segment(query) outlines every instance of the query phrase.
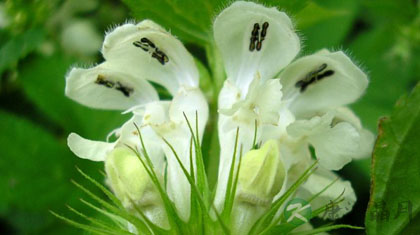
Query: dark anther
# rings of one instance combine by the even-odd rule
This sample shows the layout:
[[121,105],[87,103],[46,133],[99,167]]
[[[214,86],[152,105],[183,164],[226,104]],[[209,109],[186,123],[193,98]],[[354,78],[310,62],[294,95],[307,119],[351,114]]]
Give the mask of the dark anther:
[[255,42],[258,41],[258,36],[260,27],[258,23],[255,23],[252,31],[251,34],[249,49],[250,51],[254,51],[255,47]]
[[267,32],[268,26],[269,28],[269,23],[267,22],[265,22],[262,27],[261,36],[261,37],[265,37]]
[[147,44],[148,45],[152,48],[155,48],[155,44],[148,39],[144,37],[140,39],[140,41]]
[[129,97],[132,92],[134,91],[133,88],[126,87],[124,86],[119,82],[117,82],[117,85],[115,89],[122,92],[126,97]]
[[158,49],[157,49],[152,53],[152,57],[156,59],[163,65],[169,61],[169,59],[167,55]]
[[106,79],[103,75],[98,75],[97,79],[95,81],[96,84],[102,85],[108,88],[113,88],[117,90],[122,92],[126,97],[129,97],[132,92],[134,91],[133,88],[126,87],[124,86],[119,82],[115,82],[107,80]]
[[300,92],[304,92],[308,86],[327,77],[331,76],[335,73],[334,72],[333,70],[328,70],[322,73],[321,72],[325,70],[327,68],[327,64],[323,63],[321,66],[314,70],[310,72],[302,79],[298,81],[295,85],[298,88],[300,88]]
[[268,22],[264,22],[262,26],[261,34],[260,32],[259,34],[260,27],[261,26],[257,23],[254,24],[253,29],[251,33],[250,43],[249,48],[250,51],[254,51],[255,49],[258,51],[260,51],[262,47],[262,42],[264,41],[266,34],[267,36],[267,31],[269,24]]
[[258,23],[255,23],[253,29],[251,33],[252,36],[257,37],[258,37],[258,35],[260,27]]
[[260,51],[262,46],[262,41],[258,41],[256,47],[257,51]]
[[143,37],[138,41],[133,42],[133,45],[137,47],[139,47],[145,51],[150,53],[153,59],[154,57],[160,64],[165,65],[165,63],[169,62],[169,60],[168,56],[157,47],[156,46],[152,41],[147,38]]
[[250,40],[249,50],[252,51],[254,51],[255,47],[255,43],[256,39],[252,38]]
[[149,46],[147,44],[143,43],[140,41],[137,41],[133,42],[133,45],[142,49],[147,52],[149,51]]
[[106,80],[106,78],[102,75],[98,75],[96,80],[95,81],[96,84],[102,85],[108,88],[113,88],[115,84],[114,82]]

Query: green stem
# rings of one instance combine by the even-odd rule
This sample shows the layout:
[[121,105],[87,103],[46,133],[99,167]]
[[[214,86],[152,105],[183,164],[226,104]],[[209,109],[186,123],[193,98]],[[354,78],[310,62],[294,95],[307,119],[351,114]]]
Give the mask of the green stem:
[[212,79],[212,83],[213,95],[210,101],[210,121],[209,126],[211,129],[210,147],[209,152],[209,157],[207,169],[209,181],[210,188],[214,188],[215,184],[217,181],[218,168],[220,147],[219,148],[218,130],[217,126],[218,112],[218,95],[221,88],[225,79],[225,76],[223,62],[220,54],[213,40],[205,47],[208,62]]

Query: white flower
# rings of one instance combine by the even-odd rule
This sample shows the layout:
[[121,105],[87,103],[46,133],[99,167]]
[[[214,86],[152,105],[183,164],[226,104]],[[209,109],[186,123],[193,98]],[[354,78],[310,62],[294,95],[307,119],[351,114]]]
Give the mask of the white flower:
[[[161,27],[146,19],[137,25],[128,23],[116,28],[106,35],[102,50],[104,62],[92,68],[73,68],[66,78],[66,94],[75,101],[93,108],[119,110],[132,114],[131,119],[113,132],[118,138],[114,143],[87,140],[72,132],[68,138],[68,145],[77,156],[95,161],[104,161],[109,183],[115,194],[131,214],[134,205],[142,207],[147,217],[159,226],[176,230],[175,226],[191,226],[184,231],[195,231],[200,226],[209,233],[225,229],[217,218],[224,221],[233,234],[247,234],[256,221],[270,211],[270,215],[255,226],[257,230],[278,219],[285,202],[291,195],[309,200],[313,209],[317,209],[340,197],[342,209],[333,217],[341,217],[351,209],[357,198],[349,182],[340,179],[330,170],[339,170],[353,159],[368,156],[372,148],[373,134],[362,128],[359,118],[346,106],[358,99],[366,89],[368,82],[366,75],[341,51],[333,52],[323,50],[311,55],[295,59],[300,50],[300,42],[290,19],[285,13],[250,2],[239,1],[222,11],[214,23],[214,38],[222,56],[227,77],[218,97],[218,130],[221,152],[218,178],[213,211],[204,172],[198,178],[200,169],[197,154],[201,154],[200,150],[194,151],[192,128],[201,140],[208,117],[208,107],[205,97],[198,87],[199,75],[193,59],[180,42]],[[166,211],[172,214],[172,204],[164,197],[158,198],[150,178],[155,182],[162,179],[167,194],[185,224],[167,217]],[[128,147],[136,148],[144,155],[150,156],[156,177],[149,177],[145,168]],[[311,155],[310,146],[314,148],[320,166],[316,171],[310,172],[306,181],[296,190],[296,181],[315,161]],[[157,91],[150,82],[156,83],[167,89],[172,96],[172,100],[160,100]],[[184,166],[190,174],[188,180],[180,165]],[[143,228],[131,224],[130,231]],[[210,228],[212,223],[221,227]],[[191,213],[202,216],[196,219]],[[294,192],[285,193],[290,187]],[[194,172],[189,166],[197,166]],[[324,218],[332,218],[327,215],[319,215]],[[283,200],[272,203],[283,196]],[[139,139],[140,133],[145,145]]]
[[[214,23],[214,37],[223,59],[227,75],[227,79],[219,95],[219,135],[221,150],[218,182],[215,203],[217,208],[221,211],[234,149],[236,129],[239,127],[238,145],[246,152],[252,149],[254,143],[260,144],[272,139],[277,139],[280,152],[288,170],[288,185],[312,163],[308,145],[313,145],[321,167],[330,170],[338,170],[353,159],[368,156],[373,144],[373,135],[362,128],[357,117],[345,106],[357,100],[364,92],[368,83],[366,75],[341,51],[331,52],[324,50],[312,55],[302,57],[292,62],[300,49],[299,39],[288,16],[274,8],[267,8],[251,2],[235,2],[219,14]],[[348,182],[337,181],[334,187],[347,190],[346,194],[355,196]],[[322,185],[333,180],[329,177],[320,178],[315,174],[309,179]],[[343,192],[334,188],[335,195],[324,193],[326,197],[333,199]],[[309,191],[313,194],[318,188]],[[355,200],[350,200],[352,205]]]
[[[134,123],[140,127],[147,151],[152,160],[155,170],[163,176],[165,167],[167,167],[168,186],[167,190],[175,204],[182,219],[187,220],[190,212],[190,186],[172,152],[162,138],[166,139],[175,149],[184,165],[189,169],[189,151],[191,135],[185,120],[184,113],[194,127],[197,113],[199,122],[199,135],[202,136],[208,115],[207,102],[198,87],[198,72],[193,59],[179,40],[151,21],[146,20],[136,25],[128,23],[116,28],[106,35],[101,52],[106,61],[90,69],[72,68],[66,79],[66,95],[78,102],[89,107],[102,109],[123,110],[133,113],[133,117],[120,128],[113,132],[118,136],[118,140],[112,143],[87,140],[74,133],[70,134],[68,140],[69,147],[77,156],[95,161],[104,161],[113,149],[127,145],[142,149],[139,139],[139,135]],[[157,82],[169,91],[174,98],[169,101],[160,101],[156,90],[148,81]]]

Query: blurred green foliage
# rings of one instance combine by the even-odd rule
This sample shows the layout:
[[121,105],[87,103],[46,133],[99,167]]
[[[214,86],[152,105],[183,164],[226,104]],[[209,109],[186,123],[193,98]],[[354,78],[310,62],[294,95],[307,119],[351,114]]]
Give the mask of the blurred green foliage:
[[[115,112],[88,109],[64,97],[65,74],[73,64],[89,65],[102,60],[99,51],[104,32],[112,26],[133,18],[137,20],[150,18],[161,24],[184,42],[200,64],[201,84],[207,94],[211,95],[211,83],[207,70],[213,67],[211,55],[206,57],[205,51],[213,45],[211,27],[212,20],[230,1],[220,0],[158,0],[154,1],[144,0],[7,0],[0,3],[0,148],[0,233],[49,234],[73,234],[79,232],[52,217],[47,210],[62,211],[67,203],[79,209],[83,207],[77,199],[84,196],[70,184],[70,179],[82,179],[76,172],[75,165],[99,179],[102,165],[78,159],[66,147],[66,137],[72,131],[92,139],[105,139],[106,134],[123,123],[128,117]],[[370,85],[364,97],[352,106],[369,130],[376,131],[378,117],[390,114],[394,103],[400,95],[409,91],[420,79],[420,26],[419,3],[411,0],[296,0],[265,0],[260,2],[283,9],[295,19],[296,27],[303,39],[304,48],[301,54],[305,55],[323,48],[346,50],[363,68],[370,76]],[[363,226],[365,212],[368,201],[370,158],[349,165],[341,172],[343,176],[353,181],[359,199],[353,211],[340,222]],[[211,137],[205,135],[205,140],[210,141]],[[204,143],[210,149],[209,144]]]

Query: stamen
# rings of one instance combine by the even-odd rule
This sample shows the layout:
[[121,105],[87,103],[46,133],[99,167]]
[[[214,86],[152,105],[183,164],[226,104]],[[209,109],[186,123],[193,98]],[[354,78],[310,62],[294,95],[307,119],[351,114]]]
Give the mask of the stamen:
[[140,39],[140,41],[147,44],[148,45],[153,48],[155,48],[156,47],[154,43],[153,43],[148,39],[144,37]]
[[258,41],[256,47],[257,51],[260,51],[262,46],[262,41],[260,41],[262,40]]
[[165,65],[165,63],[169,62],[169,60],[168,56],[157,47],[156,46],[152,41],[145,37],[144,37],[137,41],[133,42],[133,45],[142,49],[150,54],[151,54],[152,58],[155,58],[160,64]]
[[260,27],[258,23],[255,23],[254,26],[253,31],[252,29],[251,35],[249,49],[251,52],[255,49],[258,51],[260,51],[262,47],[262,43],[264,40],[267,34],[267,30],[269,26],[269,24],[268,22],[264,22],[262,26],[262,29],[260,34],[259,31]]
[[266,21],[263,25],[262,31],[261,32],[261,36],[263,40],[265,36],[266,36],[268,27],[269,27],[269,23],[267,22]]
[[156,47],[156,50],[152,53],[152,57],[155,58],[163,65],[169,61],[169,60],[168,56],[158,49]]
[[133,45],[142,49],[147,52],[149,51],[149,46],[146,44],[140,41],[136,41],[132,43],[134,44]]
[[95,81],[96,84],[102,85],[108,88],[113,88],[115,84],[114,82],[106,80],[105,76],[104,76],[100,74],[97,77],[97,79]]
[[327,64],[325,63],[318,68],[310,72],[302,79],[297,82],[296,81],[295,87],[300,88],[300,91],[301,93],[305,91],[308,86],[316,82],[321,80],[326,77],[332,76],[334,73],[334,71],[332,70],[328,70],[321,74],[319,74],[327,68]]
[[258,35],[260,27],[258,23],[255,23],[254,26],[253,31],[251,33],[252,36],[258,37]]
[[99,74],[97,77],[97,79],[95,81],[96,84],[105,86],[105,87],[109,88],[113,88],[121,92],[127,97],[131,96],[129,95],[135,90],[132,88],[124,86],[119,82],[114,82],[106,79],[104,75]]
[[254,51],[255,47],[255,42],[258,41],[258,36],[260,27],[258,23],[255,23],[252,31],[251,34],[249,49],[250,51]]
[[117,82],[117,87],[115,89],[122,92],[126,97],[129,97],[130,95],[134,90],[133,88],[123,86],[120,82]]

